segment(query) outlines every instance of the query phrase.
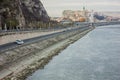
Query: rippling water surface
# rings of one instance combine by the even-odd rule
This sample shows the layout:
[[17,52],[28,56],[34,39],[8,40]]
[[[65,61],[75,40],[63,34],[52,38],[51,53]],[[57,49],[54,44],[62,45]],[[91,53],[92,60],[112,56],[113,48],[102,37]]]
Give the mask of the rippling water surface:
[[120,25],[113,25],[109,26],[105,26],[99,27],[92,31],[82,38],[73,44],[71,44],[68,48],[63,51],[57,56],[53,58],[48,65],[46,65],[44,69],[40,70],[37,71],[27,78],[27,80],[120,80]]

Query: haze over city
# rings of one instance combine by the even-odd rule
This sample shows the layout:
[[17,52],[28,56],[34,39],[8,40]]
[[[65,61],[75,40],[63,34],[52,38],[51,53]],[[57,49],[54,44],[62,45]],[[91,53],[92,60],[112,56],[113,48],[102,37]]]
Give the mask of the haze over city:
[[82,10],[83,6],[85,6],[85,8],[89,10],[100,11],[115,11],[113,12],[117,11],[118,12],[119,11],[120,13],[120,4],[119,6],[120,0],[63,0],[65,1],[57,0],[51,0],[53,1],[49,0],[41,0],[44,6],[48,13],[48,15],[53,17],[54,16],[61,16],[62,15],[62,11],[65,10]]

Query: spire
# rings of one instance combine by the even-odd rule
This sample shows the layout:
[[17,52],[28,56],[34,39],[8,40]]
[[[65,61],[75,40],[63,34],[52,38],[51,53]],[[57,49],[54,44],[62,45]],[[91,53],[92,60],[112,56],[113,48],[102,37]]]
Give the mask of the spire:
[[85,6],[83,6],[83,10],[85,10]]

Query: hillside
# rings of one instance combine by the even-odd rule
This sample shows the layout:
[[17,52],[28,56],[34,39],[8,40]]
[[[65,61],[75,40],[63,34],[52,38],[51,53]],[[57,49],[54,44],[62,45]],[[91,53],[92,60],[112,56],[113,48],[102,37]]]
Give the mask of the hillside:
[[49,17],[44,7],[43,6],[43,5],[40,0],[0,0],[0,25],[1,29],[4,29],[6,25],[7,30],[8,29],[14,29],[18,28],[22,29],[25,28],[29,28],[33,27],[33,25],[39,22],[47,22],[49,21]]

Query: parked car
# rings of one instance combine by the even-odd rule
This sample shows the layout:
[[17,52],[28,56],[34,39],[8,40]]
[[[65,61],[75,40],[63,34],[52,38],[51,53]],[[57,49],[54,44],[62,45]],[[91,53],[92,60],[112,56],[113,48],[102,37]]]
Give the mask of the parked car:
[[20,40],[16,40],[15,43],[17,43],[19,45],[23,44],[24,42],[25,41],[18,39]]

